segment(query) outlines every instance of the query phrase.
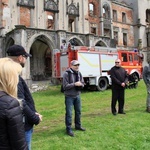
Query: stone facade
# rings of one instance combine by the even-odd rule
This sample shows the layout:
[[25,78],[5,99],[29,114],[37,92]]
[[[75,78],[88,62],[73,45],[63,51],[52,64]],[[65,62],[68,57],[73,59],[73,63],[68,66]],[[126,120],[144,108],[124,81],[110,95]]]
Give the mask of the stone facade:
[[[48,80],[54,78],[55,76],[54,72],[55,62],[53,55],[55,50],[64,50],[70,42],[72,46],[88,46],[90,47],[95,46],[120,49],[130,50],[139,49],[137,39],[134,32],[135,24],[134,13],[134,9],[130,3],[122,3],[118,1],[112,0],[45,0],[1,0],[0,7],[0,56],[2,57],[6,56],[6,52],[9,46],[15,44],[19,44],[25,47],[26,51],[34,56],[27,60],[27,63],[23,71],[22,76],[28,81],[32,80],[36,81],[43,80]],[[143,39],[142,42],[143,45]]]

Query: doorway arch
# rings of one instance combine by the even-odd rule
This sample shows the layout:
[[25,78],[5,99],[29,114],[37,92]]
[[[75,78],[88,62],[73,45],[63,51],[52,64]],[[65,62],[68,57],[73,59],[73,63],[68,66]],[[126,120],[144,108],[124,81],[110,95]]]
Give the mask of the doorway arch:
[[48,45],[50,45],[48,39],[44,35],[40,35],[38,36],[37,36],[32,44],[30,50],[30,54],[33,56],[30,59],[30,71],[31,79],[34,81],[48,80],[49,79],[52,77],[52,59],[52,48]]

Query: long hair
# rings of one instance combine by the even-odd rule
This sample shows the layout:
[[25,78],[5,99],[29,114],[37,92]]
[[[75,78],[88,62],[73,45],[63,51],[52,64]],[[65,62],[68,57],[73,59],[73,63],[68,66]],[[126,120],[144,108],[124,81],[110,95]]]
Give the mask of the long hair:
[[0,90],[5,92],[9,95],[13,97],[17,98],[17,86],[19,78],[19,76],[17,76],[21,73],[22,69],[21,65],[15,62],[11,59],[9,58],[0,58]]

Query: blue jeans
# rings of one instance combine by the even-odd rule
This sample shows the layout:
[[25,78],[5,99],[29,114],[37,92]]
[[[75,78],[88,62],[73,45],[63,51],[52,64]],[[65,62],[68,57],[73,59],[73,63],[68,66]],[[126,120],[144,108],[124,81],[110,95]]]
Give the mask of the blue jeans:
[[25,136],[28,147],[28,150],[31,150],[31,142],[33,130],[33,128],[27,131],[25,131]]
[[71,129],[72,121],[72,110],[74,105],[75,114],[75,118],[74,123],[75,121],[75,127],[79,128],[80,126],[81,128],[81,102],[80,95],[78,95],[78,96],[74,98],[70,97],[66,97],[65,95],[65,104],[66,108],[64,109],[66,109],[65,120],[66,130],[69,131],[73,129]]

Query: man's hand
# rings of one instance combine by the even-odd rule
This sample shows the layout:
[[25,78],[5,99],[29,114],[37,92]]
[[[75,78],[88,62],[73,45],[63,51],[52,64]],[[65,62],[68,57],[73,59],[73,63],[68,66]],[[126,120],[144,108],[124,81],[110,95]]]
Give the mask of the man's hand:
[[36,112],[35,114],[39,116],[40,120],[41,123],[42,119],[42,115]]
[[120,84],[122,85],[120,86],[125,87],[125,83],[124,82]]
[[79,81],[77,82],[75,82],[75,86],[83,86],[83,84]]

